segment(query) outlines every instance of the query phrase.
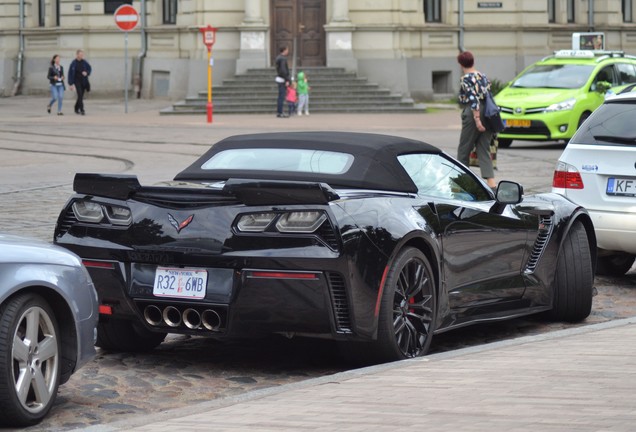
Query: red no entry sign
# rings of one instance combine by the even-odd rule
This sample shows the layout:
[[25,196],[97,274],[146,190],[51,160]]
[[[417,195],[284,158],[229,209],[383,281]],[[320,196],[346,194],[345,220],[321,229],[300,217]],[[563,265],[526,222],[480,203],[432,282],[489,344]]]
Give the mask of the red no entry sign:
[[116,24],[120,30],[127,32],[135,28],[139,20],[139,15],[137,11],[130,5],[124,4],[117,8],[114,14]]

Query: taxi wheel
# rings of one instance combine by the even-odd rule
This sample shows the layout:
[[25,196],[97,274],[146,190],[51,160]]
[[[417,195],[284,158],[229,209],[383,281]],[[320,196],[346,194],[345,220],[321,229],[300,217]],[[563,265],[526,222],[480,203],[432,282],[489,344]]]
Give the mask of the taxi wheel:
[[582,127],[581,126],[587,119],[591,114],[588,110],[581,115],[581,116],[578,123],[578,128]]
[[511,139],[505,139],[499,138],[497,139],[498,143],[498,147],[501,148],[508,148],[510,147],[513,140]]

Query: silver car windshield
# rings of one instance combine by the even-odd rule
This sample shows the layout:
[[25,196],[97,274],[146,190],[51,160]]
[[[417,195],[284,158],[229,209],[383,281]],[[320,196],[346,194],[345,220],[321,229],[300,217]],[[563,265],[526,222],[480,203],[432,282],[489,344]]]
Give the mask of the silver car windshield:
[[307,149],[251,148],[231,149],[222,151],[214,155],[200,167],[205,170],[256,170],[297,172],[318,173],[338,175],[347,172],[353,163],[354,158],[352,154],[338,152]]
[[537,65],[529,69],[514,81],[511,87],[516,88],[549,88],[572,89],[579,88],[585,85],[594,69],[594,65],[584,65],[564,64],[562,65]]

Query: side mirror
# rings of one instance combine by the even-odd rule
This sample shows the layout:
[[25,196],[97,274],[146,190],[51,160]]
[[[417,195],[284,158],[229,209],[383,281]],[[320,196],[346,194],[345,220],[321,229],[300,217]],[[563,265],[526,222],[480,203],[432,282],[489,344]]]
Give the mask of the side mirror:
[[523,198],[523,187],[519,184],[515,182],[503,180],[504,181],[499,182],[496,192],[496,199],[499,203],[504,204],[517,204],[521,202]]
[[592,89],[597,92],[604,94],[612,87],[611,83],[607,81],[599,81],[594,84],[593,83]]
[[496,201],[491,210],[491,212],[501,214],[508,204],[519,204],[523,199],[523,187],[519,184],[515,182],[503,180],[498,183],[495,195]]

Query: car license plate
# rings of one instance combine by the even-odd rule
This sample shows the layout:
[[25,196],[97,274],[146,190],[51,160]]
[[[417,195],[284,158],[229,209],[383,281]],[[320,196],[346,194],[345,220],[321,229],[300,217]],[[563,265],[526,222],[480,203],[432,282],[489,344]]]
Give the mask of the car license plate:
[[166,297],[196,299],[202,299],[206,296],[208,274],[206,270],[196,269],[168,268],[158,267],[156,271],[153,291],[153,295],[161,297]]
[[505,127],[515,127],[528,128],[532,125],[530,120],[510,119],[506,119],[505,122]]
[[609,178],[608,180],[606,192],[608,195],[619,196],[627,196],[636,197],[636,179],[618,178]]

